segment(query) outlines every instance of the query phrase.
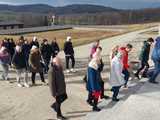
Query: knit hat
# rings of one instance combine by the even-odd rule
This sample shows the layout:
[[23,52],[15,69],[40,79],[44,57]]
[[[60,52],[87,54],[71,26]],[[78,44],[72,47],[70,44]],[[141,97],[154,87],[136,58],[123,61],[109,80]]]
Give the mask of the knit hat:
[[37,46],[33,45],[31,49],[32,50],[38,49],[37,48]]
[[71,40],[71,36],[68,36],[66,40],[67,42]]

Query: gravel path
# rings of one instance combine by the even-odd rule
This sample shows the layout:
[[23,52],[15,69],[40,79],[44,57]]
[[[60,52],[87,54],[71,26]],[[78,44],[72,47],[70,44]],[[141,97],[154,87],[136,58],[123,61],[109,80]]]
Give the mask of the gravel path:
[[[12,78],[12,84],[8,83],[4,81],[0,81],[0,92],[1,90],[0,97],[0,120],[53,120],[57,117],[55,117],[55,113],[50,109],[50,106],[54,100],[50,95],[50,94],[48,86],[44,86],[38,81],[36,81],[38,85],[39,86],[28,88],[18,88],[16,85],[15,78],[15,74],[16,73],[12,72],[8,75]],[[82,80],[83,77],[85,73],[87,64],[87,59],[91,44],[82,46],[75,48],[75,52],[77,63],[76,67],[78,71],[77,73],[73,74],[65,74],[66,76],[67,87],[67,91],[69,99],[62,105],[62,109],[65,116],[72,120],[83,120],[86,115],[86,114],[90,113],[91,109],[85,102],[87,94],[85,87],[85,85]],[[101,41],[101,45],[103,49],[104,60],[106,64],[108,63],[108,59],[107,56],[110,52],[111,48],[117,44],[121,44],[122,45],[128,43],[132,43],[134,46],[134,50],[133,50],[131,59],[135,59],[143,41],[150,37],[149,35],[141,35],[140,33],[144,32],[149,31],[157,28],[149,28],[151,29],[142,30],[110,38]],[[108,75],[108,70],[109,66],[110,65],[105,65],[105,70],[103,74],[103,76],[104,80],[107,81]],[[106,89],[105,93],[110,96],[112,95],[109,91],[109,86],[106,82],[105,87]],[[127,96],[133,93],[132,89],[127,92]],[[60,56],[64,56],[62,52]],[[38,76],[37,79],[39,79]]]

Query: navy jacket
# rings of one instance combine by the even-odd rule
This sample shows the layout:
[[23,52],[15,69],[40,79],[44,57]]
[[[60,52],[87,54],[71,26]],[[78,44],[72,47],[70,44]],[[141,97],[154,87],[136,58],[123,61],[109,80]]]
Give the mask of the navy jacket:
[[74,55],[74,50],[72,44],[72,42],[65,42],[64,47],[64,51],[65,55]]

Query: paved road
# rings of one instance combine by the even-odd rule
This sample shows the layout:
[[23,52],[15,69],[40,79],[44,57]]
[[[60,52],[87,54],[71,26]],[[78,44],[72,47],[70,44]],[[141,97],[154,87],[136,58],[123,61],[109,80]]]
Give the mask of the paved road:
[[[3,81],[0,81],[0,92],[1,90],[0,97],[0,120],[54,120],[55,116],[55,113],[50,109],[50,105],[54,100],[50,95],[49,91],[48,86],[42,86],[39,81],[35,81],[38,83],[38,86],[29,88],[30,89],[23,88],[19,88],[16,86],[15,77],[15,73],[11,72],[9,76],[13,78],[13,83],[11,84],[8,83]],[[78,72],[74,74],[66,74],[67,90],[69,99],[63,104],[62,108],[65,115],[72,120],[83,120],[86,114],[88,114],[91,110],[91,108],[87,105],[85,101],[87,94],[86,90],[85,89],[85,85],[82,81],[82,78],[85,73],[86,68],[87,64],[87,59],[89,52],[91,44],[82,46],[75,48],[75,54],[77,59],[77,63],[76,65]],[[149,28],[151,29],[142,30],[110,38],[101,41],[101,45],[103,48],[103,55],[108,55],[112,47],[117,44],[122,44],[131,43],[133,44],[135,48],[133,52],[133,53],[137,53],[138,52],[143,40],[144,40],[151,36],[145,35],[140,35],[140,33],[144,32],[149,31],[156,28]],[[108,75],[108,66],[106,64],[105,69],[103,76],[104,80],[106,80]],[[106,90],[106,94],[111,95],[111,93],[107,90],[109,90],[109,86],[106,82],[105,86]],[[104,59],[105,63],[106,63],[108,59],[106,56]],[[60,57],[64,58],[64,56],[62,52]],[[133,54],[132,58],[138,54]],[[131,90],[128,94],[132,93],[132,91]],[[39,79],[38,76],[37,79]]]

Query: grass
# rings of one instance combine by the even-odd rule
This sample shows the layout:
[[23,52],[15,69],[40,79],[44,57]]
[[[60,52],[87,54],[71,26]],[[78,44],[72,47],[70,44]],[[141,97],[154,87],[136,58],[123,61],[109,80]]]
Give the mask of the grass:
[[[50,43],[55,37],[57,38],[57,42],[58,42],[61,48],[63,48],[63,45],[65,41],[67,36],[71,36],[72,38],[73,45],[76,46],[89,43],[95,41],[99,39],[101,39],[113,36],[119,34],[119,32],[106,31],[98,30],[83,30],[69,29],[71,30],[66,30],[52,31],[36,33],[26,34],[22,35],[30,41],[35,36],[36,36],[40,42],[44,39],[48,39]],[[12,39],[17,40],[18,40],[19,36],[20,35],[12,35],[8,36],[2,35],[4,36],[0,36],[1,41],[4,37],[14,38]]]
[[[84,29],[86,30],[80,29],[72,29],[64,30],[54,31],[42,32],[34,33],[24,34],[22,35],[30,41],[35,35],[37,37],[40,42],[44,39],[48,39],[50,43],[56,36],[57,40],[57,41],[61,48],[63,48],[63,45],[65,41],[67,36],[71,36],[72,37],[72,41],[74,46],[77,46],[93,42],[94,41],[99,40],[110,37],[125,33],[129,32],[143,29],[151,27],[158,25],[158,23],[149,23],[147,24],[142,24],[126,25],[122,25],[123,30],[122,32],[114,31],[116,30],[112,31],[101,30],[97,28],[98,29],[88,29],[90,30]],[[7,35],[2,35],[1,37],[0,35],[0,40],[4,39],[4,37],[14,38],[13,39],[17,41],[20,36],[21,35],[13,35],[5,36]],[[113,29],[116,29],[118,28],[114,28],[114,26],[113,25]]]

